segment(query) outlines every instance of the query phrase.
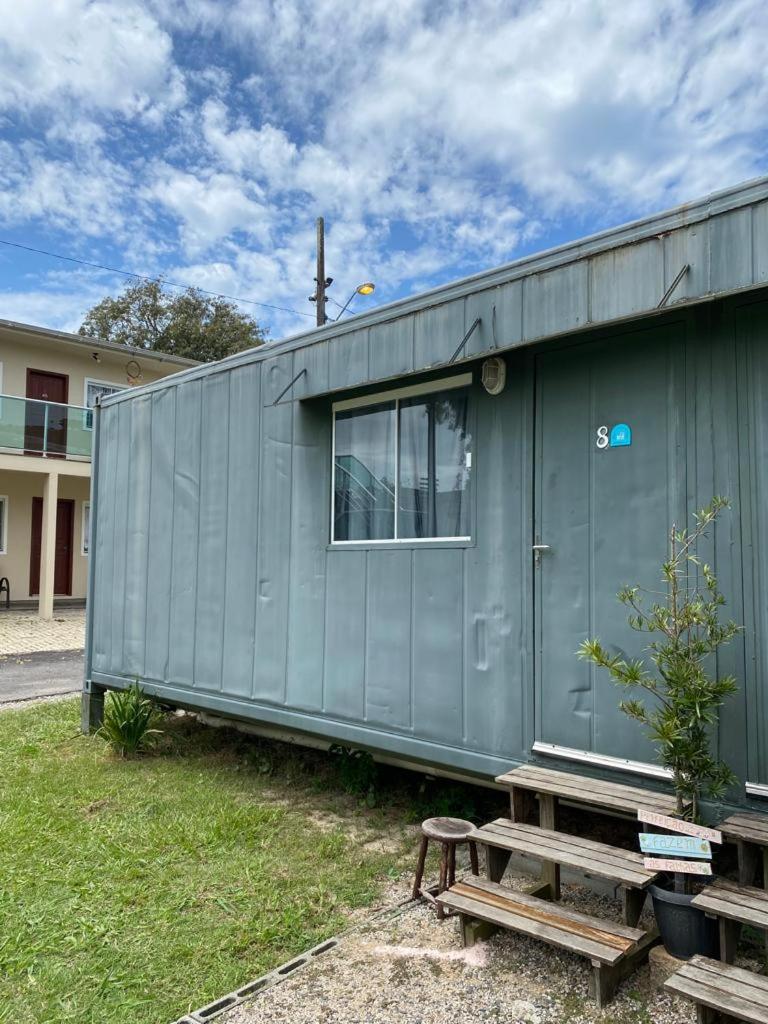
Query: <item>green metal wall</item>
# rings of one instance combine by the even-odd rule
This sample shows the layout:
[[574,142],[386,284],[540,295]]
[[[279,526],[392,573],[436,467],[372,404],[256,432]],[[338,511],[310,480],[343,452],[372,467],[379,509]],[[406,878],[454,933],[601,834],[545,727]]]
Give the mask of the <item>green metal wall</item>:
[[[309,732],[450,768],[489,775],[529,757],[535,740],[647,762],[653,754],[633,723],[622,718],[610,683],[574,657],[580,638],[594,632],[633,655],[638,647],[613,596],[624,583],[654,584],[668,526],[721,492],[733,498],[734,510],[719,523],[709,551],[730,604],[728,611],[747,627],[744,637],[724,652],[719,668],[737,675],[742,689],[723,715],[718,745],[745,782],[768,783],[768,646],[766,503],[768,476],[768,302],[758,293],[506,353],[508,385],[498,398],[484,393],[474,365],[473,542],[401,544],[341,549],[329,546],[331,409],[328,397],[272,403],[294,374],[318,355],[317,347],[276,354],[242,365],[216,364],[203,375],[155,385],[143,394],[107,403],[99,415],[94,500],[97,505],[87,675],[96,685],[123,686],[135,678],[168,700]],[[357,395],[361,358],[380,360],[375,373],[398,374],[416,350],[420,365],[457,333],[450,305],[399,319],[375,351],[352,333],[331,341],[328,382]],[[603,452],[595,446],[596,426],[625,421],[634,429],[632,446]],[[536,567],[530,549],[535,541],[552,546]],[[500,332],[508,328],[502,303],[496,313]]]

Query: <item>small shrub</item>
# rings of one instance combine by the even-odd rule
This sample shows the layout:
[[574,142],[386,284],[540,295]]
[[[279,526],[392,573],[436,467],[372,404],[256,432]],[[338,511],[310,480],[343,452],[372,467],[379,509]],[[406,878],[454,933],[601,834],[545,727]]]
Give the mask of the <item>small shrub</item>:
[[376,801],[376,786],[378,775],[377,766],[372,756],[367,752],[362,750],[349,748],[335,743],[329,749],[329,753],[334,756],[339,782],[347,792],[360,797],[364,799],[368,806],[374,806]]
[[98,733],[120,757],[127,757],[144,751],[162,731],[155,727],[160,716],[155,702],[147,696],[137,681],[126,690],[110,693],[105,709],[103,723]]

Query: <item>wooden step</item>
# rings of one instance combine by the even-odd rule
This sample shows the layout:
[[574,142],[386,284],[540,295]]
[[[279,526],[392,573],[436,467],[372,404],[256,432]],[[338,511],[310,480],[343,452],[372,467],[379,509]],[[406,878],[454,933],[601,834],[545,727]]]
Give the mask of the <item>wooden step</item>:
[[537,826],[517,823],[505,818],[501,818],[473,831],[468,838],[481,843],[575,869],[588,875],[609,879],[627,887],[643,889],[653,882],[658,873],[644,868],[641,854],[585,839],[581,837],[541,828]]
[[740,840],[756,844],[756,845],[768,847],[768,814],[736,813],[725,820],[717,827],[729,841]]
[[522,934],[589,959],[592,967],[590,990],[599,1008],[603,1008],[613,997],[620,982],[646,960],[651,947],[659,941],[657,930],[649,932],[597,918],[476,877],[470,877],[439,896],[438,902],[460,914],[464,945],[471,945],[477,935],[475,922],[481,922]]
[[635,787],[532,765],[523,765],[497,777],[496,782],[511,789],[518,788],[538,793],[548,794],[566,800],[608,810],[621,811],[635,816],[640,808],[671,816],[676,810],[676,800],[673,795],[643,788]]
[[596,918],[477,877],[472,877],[454,885],[451,889],[439,896],[438,901],[446,907],[459,912],[544,941],[606,964],[615,964],[641,941],[645,934],[642,930]]
[[768,894],[765,890],[750,886],[743,886],[729,880],[717,878],[692,900],[693,905],[709,914],[750,925],[763,929],[768,929]]
[[698,1005],[752,1024],[768,1024],[768,978],[751,972],[699,956],[695,956],[666,980],[665,988],[674,993],[686,997]]

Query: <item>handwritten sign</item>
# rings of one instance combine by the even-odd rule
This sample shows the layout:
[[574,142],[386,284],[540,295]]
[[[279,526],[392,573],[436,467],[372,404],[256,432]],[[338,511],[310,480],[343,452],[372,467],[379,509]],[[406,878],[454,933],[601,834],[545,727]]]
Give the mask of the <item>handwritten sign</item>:
[[709,840],[679,834],[673,835],[650,833],[640,833],[639,838],[641,851],[646,854],[653,854],[663,856],[676,856],[691,857],[701,859],[711,859],[712,854]]
[[666,871],[678,873],[682,873],[702,875],[712,875],[712,870],[711,865],[706,862],[695,862],[663,858],[645,857],[643,862],[646,869],[654,871]]
[[641,808],[637,813],[639,821],[662,828],[718,843],[722,843],[723,839],[721,831],[700,826],[690,822],[649,811]]

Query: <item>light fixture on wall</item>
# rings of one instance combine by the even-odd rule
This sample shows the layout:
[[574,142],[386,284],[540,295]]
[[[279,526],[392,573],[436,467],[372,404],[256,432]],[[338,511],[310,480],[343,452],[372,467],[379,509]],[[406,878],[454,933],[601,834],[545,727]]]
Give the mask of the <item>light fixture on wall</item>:
[[371,295],[375,290],[375,284],[372,282],[364,282],[357,286],[335,319],[339,320],[346,311],[357,294],[365,296]]
[[98,352],[94,351],[93,353],[92,351],[92,359],[97,363],[101,362],[101,354]]

